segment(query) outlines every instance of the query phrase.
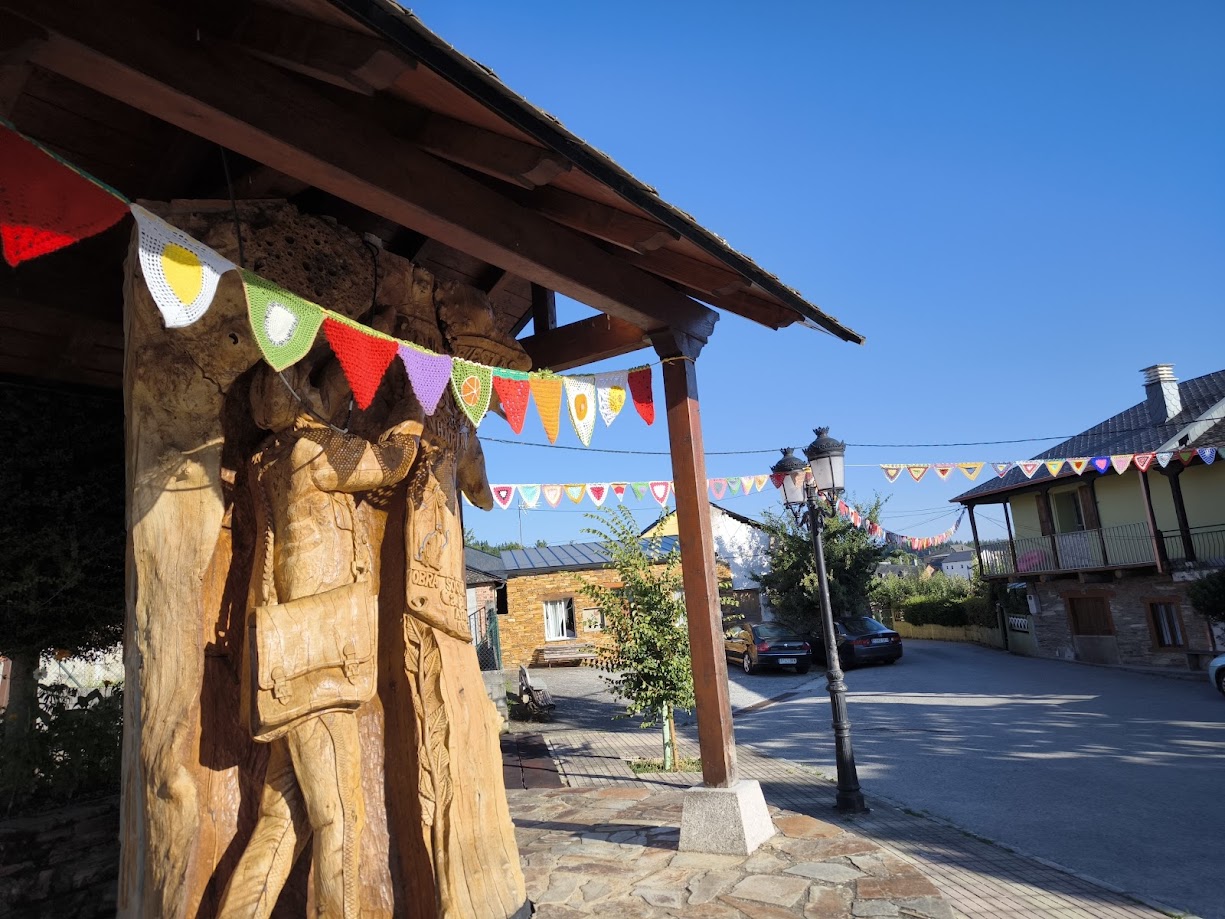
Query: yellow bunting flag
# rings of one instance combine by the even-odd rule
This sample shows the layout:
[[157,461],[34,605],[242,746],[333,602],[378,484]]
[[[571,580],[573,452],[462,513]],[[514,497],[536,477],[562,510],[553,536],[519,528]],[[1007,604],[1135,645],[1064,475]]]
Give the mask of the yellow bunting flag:
[[1065,462],[1062,458],[1054,460],[1045,461],[1045,465],[1049,473],[1053,478],[1059,475]]
[[921,465],[909,465],[905,467],[907,471],[915,482],[920,481],[929,469],[931,467],[925,463]]
[[563,382],[561,377],[551,376],[549,377],[531,377],[529,381],[534,400],[549,441],[555,444],[559,432],[561,407],[563,392]]
[[957,464],[957,468],[971,481],[975,480],[984,467],[984,462],[969,462]]
[[139,227],[138,254],[145,282],[168,327],[175,328],[191,325],[204,315],[213,301],[221,275],[236,268],[235,264],[137,204],[130,207]]

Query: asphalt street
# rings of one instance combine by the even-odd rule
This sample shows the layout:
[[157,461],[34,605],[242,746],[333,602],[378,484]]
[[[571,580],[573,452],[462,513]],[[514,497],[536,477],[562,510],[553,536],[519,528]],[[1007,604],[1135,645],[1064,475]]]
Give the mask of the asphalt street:
[[[1211,919],[1225,919],[1225,879],[1220,854],[1225,825],[1225,699],[1204,680],[1192,681],[1012,655],[971,645],[910,640],[900,663],[850,670],[848,700],[860,781],[870,804],[874,795],[911,810],[943,819],[974,835],[1051,862],[1157,904]],[[835,774],[829,703],[823,673],[769,672],[748,676],[733,667],[728,680],[737,741],[771,755],[811,765],[832,778]],[[596,672],[584,667],[532,672],[561,700],[555,722],[534,729],[637,727],[634,722],[612,722],[619,709]],[[679,717],[682,733],[692,737],[692,718]]]

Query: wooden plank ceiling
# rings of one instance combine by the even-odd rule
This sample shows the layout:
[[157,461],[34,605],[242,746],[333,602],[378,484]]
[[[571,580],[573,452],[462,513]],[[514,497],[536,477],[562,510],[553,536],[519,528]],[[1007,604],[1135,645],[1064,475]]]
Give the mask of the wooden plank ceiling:
[[[0,115],[133,199],[228,198],[221,148],[226,148],[236,198],[286,197],[306,213],[327,214],[446,278],[486,290],[503,327],[517,334],[535,317],[534,335],[524,340],[537,365],[564,369],[646,346],[649,334],[669,327],[704,342],[718,317],[698,301],[776,328],[813,315],[786,301],[789,292],[727,257],[712,256],[709,236],[691,232],[669,212],[648,213],[602,177],[541,142],[463,86],[357,20],[345,4],[314,0],[211,4],[182,10],[145,0],[116,0],[102,16],[89,0],[0,0]],[[129,230],[123,225],[96,238],[15,270],[0,267],[0,371],[95,383],[117,383],[122,360],[116,344],[121,309],[120,270]],[[562,292],[607,314],[557,330],[552,292]],[[69,348],[62,340],[74,315],[86,320]],[[830,319],[830,330],[849,341],[859,338]]]

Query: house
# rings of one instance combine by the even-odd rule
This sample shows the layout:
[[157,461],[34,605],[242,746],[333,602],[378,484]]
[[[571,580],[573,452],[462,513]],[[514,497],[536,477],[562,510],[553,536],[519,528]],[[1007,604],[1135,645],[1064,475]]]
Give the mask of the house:
[[505,582],[505,569],[499,557],[470,547],[464,547],[466,600],[470,630],[473,636],[479,662],[483,671],[502,670],[497,614],[500,600],[505,594],[501,589]]
[[[1110,664],[1198,669],[1217,641],[1203,618],[1194,613],[1186,598],[1186,583],[1225,565],[1225,466],[1215,461],[1215,447],[1225,440],[1225,370],[1178,383],[1169,364],[1144,369],[1144,400],[1033,458],[1040,463],[1030,478],[1020,466],[953,499],[967,507],[975,534],[975,552],[985,577],[1026,595],[1009,614],[1009,646],[1024,653]],[[974,512],[985,505],[1001,507],[1008,535],[1006,549],[984,550],[978,540]]]
[[[501,560],[505,570],[504,597],[498,619],[503,665],[507,668],[555,663],[582,662],[593,658],[592,646],[602,643],[604,623],[594,603],[582,592],[587,583],[612,588],[622,585],[609,557],[600,543],[590,542],[503,551]],[[643,549],[660,560],[678,548],[678,536],[663,536],[654,549],[650,539],[642,539]],[[720,580],[730,577],[727,566],[719,563]]]
[[[970,550],[963,550],[950,553],[942,558],[937,569],[947,577],[968,580],[972,579],[974,568],[974,552]],[[933,564],[933,560],[928,560]]]
[[[717,557],[726,563],[731,573],[730,591],[722,590],[725,601],[723,612],[725,617],[735,616],[751,622],[770,621],[771,613],[766,598],[755,577],[769,570],[769,531],[762,523],[712,503],[710,509],[713,538]],[[643,532],[643,536],[659,535],[676,536],[678,531],[675,511],[671,509]]]

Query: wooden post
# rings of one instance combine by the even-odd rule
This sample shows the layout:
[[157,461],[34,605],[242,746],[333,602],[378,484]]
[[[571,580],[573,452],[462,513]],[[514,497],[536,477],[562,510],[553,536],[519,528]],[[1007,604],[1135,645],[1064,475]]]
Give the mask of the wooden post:
[[1157,527],[1151,497],[1147,473],[1142,471],[1139,474],[1139,480],[1149,531],[1154,553],[1154,559],[1159,573],[1165,573],[1168,569],[1168,561],[1166,555],[1163,537]]
[[980,575],[985,576],[985,572],[983,562],[981,549],[974,511],[974,507],[972,504],[967,506],[972,532],[979,569]]
[[1053,514],[1050,500],[1049,489],[1038,492],[1036,496],[1037,507],[1041,531],[1043,535],[1047,535],[1053,558],[1053,569],[1058,570],[1062,568],[1061,564]]
[[1015,544],[1010,515],[1010,506],[1007,500],[1003,502],[1003,506],[1006,528],[1008,536],[1010,553],[1012,561],[1012,572],[1017,573],[1017,557]]
[[714,566],[715,554],[708,499],[695,364],[702,343],[680,332],[669,331],[651,336],[658,354],[665,359],[663,374],[675,497],[698,723],[698,733],[704,783],[709,787],[727,788],[735,784],[738,779],[717,579]]
[[1191,562],[1196,561],[1196,553],[1190,530],[1181,486],[1180,477],[1183,466],[1170,467],[1162,473],[1167,477],[1171,492],[1184,553],[1184,560]]

